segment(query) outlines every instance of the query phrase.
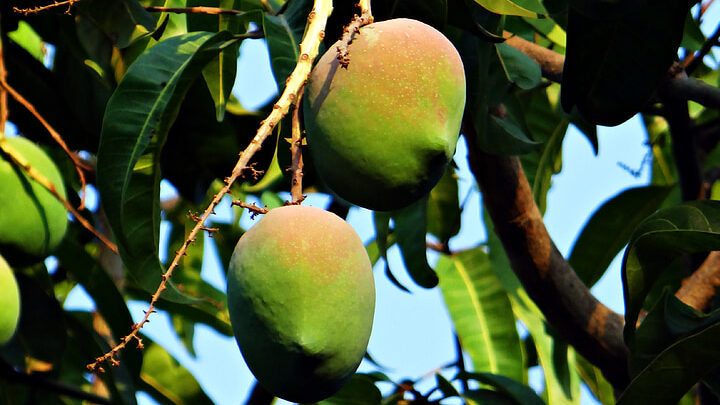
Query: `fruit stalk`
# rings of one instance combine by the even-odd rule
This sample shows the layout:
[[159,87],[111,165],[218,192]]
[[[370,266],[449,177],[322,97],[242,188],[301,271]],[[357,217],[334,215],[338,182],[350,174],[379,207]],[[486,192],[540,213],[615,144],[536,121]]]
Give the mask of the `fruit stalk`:
[[215,196],[199,218],[162,277],[161,283],[153,295],[141,321],[134,325],[130,333],[120,340],[116,346],[87,366],[90,371],[102,371],[100,364],[108,360],[113,366],[119,364],[116,358],[117,354],[133,340],[138,340],[138,347],[142,348],[141,340],[138,335],[140,330],[148,321],[149,317],[155,310],[155,306],[162,292],[167,288],[166,284],[179,264],[181,258],[185,255],[189,245],[195,241],[198,233],[204,229],[204,224],[221,200],[229,191],[234,182],[249,168],[250,159],[260,149],[263,142],[272,132],[274,128],[287,113],[295,100],[300,89],[306,81],[310,73],[313,61],[318,55],[320,43],[324,37],[324,31],[328,18],[332,11],[332,0],[315,0],[312,10],[308,16],[308,24],[300,46],[300,57],[292,73],[286,80],[286,87],[270,114],[262,123],[255,136],[245,150],[239,154],[239,158],[229,177],[225,178],[225,184]]

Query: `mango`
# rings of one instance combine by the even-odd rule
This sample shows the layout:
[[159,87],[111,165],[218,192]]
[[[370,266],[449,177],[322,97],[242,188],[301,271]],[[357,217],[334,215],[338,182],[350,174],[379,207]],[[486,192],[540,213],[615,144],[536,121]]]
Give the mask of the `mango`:
[[449,40],[429,25],[410,19],[394,19],[363,26],[349,46],[349,66],[342,67],[337,58],[339,42],[329,48],[313,69],[304,91],[303,112],[308,144],[318,175],[335,194],[358,206],[381,211],[397,209],[409,205],[428,193],[441,177],[455,150],[465,103],[465,76],[461,58]]
[[370,261],[362,242],[350,225],[336,215],[321,209],[307,206],[288,206],[273,209],[243,235],[235,248],[229,267],[227,293],[229,314],[236,339],[246,363],[261,385],[278,397],[300,403],[315,402],[331,396],[350,380],[365,354],[372,327],[375,302],[374,280]]
[[0,346],[9,341],[14,334],[17,327],[20,313],[20,295],[18,285],[12,270],[4,258],[0,255]]
[[[68,218],[66,209],[51,193],[29,177],[6,156],[0,152],[0,215],[0,249],[9,261],[24,254],[44,258],[60,243],[67,230]],[[51,158],[38,146],[28,139],[21,137],[8,137],[6,141],[26,159],[31,166],[52,182],[61,196],[66,196],[61,174]]]

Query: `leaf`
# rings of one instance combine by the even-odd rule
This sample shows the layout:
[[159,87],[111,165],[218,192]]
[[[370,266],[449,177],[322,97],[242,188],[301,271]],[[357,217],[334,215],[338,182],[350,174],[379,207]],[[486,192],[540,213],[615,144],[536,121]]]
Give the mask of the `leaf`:
[[382,258],[385,263],[385,274],[388,278],[396,287],[405,292],[410,293],[409,289],[399,282],[392,272],[389,266],[389,262],[387,258],[387,249],[395,243],[395,233],[390,233],[389,224],[391,217],[390,213],[373,211],[373,219],[376,232],[376,236],[374,244],[377,249],[377,254],[369,251],[369,252],[374,254],[370,256],[373,267],[379,258]]
[[[561,101],[564,109],[569,112],[576,109],[591,123],[610,126],[620,124],[639,112],[649,100],[665,77],[673,61],[677,56],[677,50],[683,35],[683,28],[689,3],[675,0],[659,0],[645,7],[614,6],[623,10],[622,15],[603,18],[594,13],[583,14],[572,6],[569,11],[566,57],[563,72]],[[610,2],[598,0],[588,0],[584,2],[595,6]]]
[[426,246],[426,228],[427,196],[405,208],[391,212],[395,225],[395,230],[396,240],[401,252],[405,266],[409,274],[415,283],[424,288],[434,288],[438,283],[438,277],[429,265],[427,261]]
[[263,27],[270,55],[272,70],[281,93],[285,86],[285,81],[291,74],[300,56],[299,45],[302,39],[308,15],[312,7],[312,2],[307,0],[290,1],[286,11],[278,15],[263,14]]
[[473,364],[473,370],[505,375],[519,381],[524,381],[523,371],[522,352],[510,301],[499,280],[493,271],[489,259],[482,249],[478,247],[452,256],[441,255],[436,268],[440,280],[439,284],[447,307],[464,350],[469,354]]
[[702,47],[706,40],[704,35],[700,28],[699,22],[694,19],[690,11],[686,15],[683,38],[680,46],[689,50],[697,51]]
[[462,396],[467,405],[519,405],[514,399],[500,392],[486,389],[479,390],[472,390],[465,393]]
[[617,405],[628,405],[642,403],[650,403],[660,405],[674,405],[705,375],[720,365],[720,347],[716,344],[720,338],[720,323],[716,323],[698,332],[682,339],[665,350],[659,355],[639,374],[633,379],[617,401]]
[[493,387],[498,391],[514,399],[517,404],[528,405],[546,405],[531,388],[512,379],[501,375],[497,375],[489,373],[476,373],[462,372],[455,378],[465,380],[474,380]]
[[547,195],[551,186],[552,176],[560,172],[562,168],[562,145],[568,126],[568,122],[564,120],[560,120],[552,134],[542,150],[533,182],[532,188],[533,196],[541,213],[545,212],[547,205]]
[[538,11],[535,11],[522,7],[516,2],[508,0],[474,0],[479,4],[486,9],[494,13],[504,15],[512,15],[536,18],[538,18],[540,14],[544,14],[544,9],[540,3],[535,1],[525,1],[522,3],[526,3],[526,7],[532,7]]
[[[104,119],[97,160],[98,190],[122,258],[129,272],[147,292],[154,292],[158,286],[163,269],[157,255],[160,219],[159,190],[160,179],[159,166],[160,153],[169,129],[175,119],[184,95],[207,61],[233,41],[227,41],[229,34],[225,32],[216,34],[199,32],[170,38],[157,44],[139,58],[129,69],[108,103]],[[181,302],[193,301],[179,293],[172,283],[167,283],[170,287],[163,294],[164,298]]]
[[612,261],[627,243],[633,231],[642,220],[656,211],[666,199],[673,187],[667,186],[647,186],[628,189],[614,196],[597,209],[585,226],[574,245],[568,261],[584,283],[589,287],[595,284],[604,273]]
[[600,370],[585,359],[581,355],[576,355],[575,361],[575,365],[587,386],[592,392],[595,398],[604,405],[615,405],[615,398],[614,389],[610,383],[605,378]]
[[501,65],[505,72],[509,80],[521,89],[530,89],[539,85],[542,78],[540,66],[531,58],[519,50],[505,43],[495,44],[496,51],[498,55]]
[[317,402],[316,405],[380,405],[382,400],[382,396],[379,390],[375,385],[371,377],[360,374],[355,374],[351,379],[339,392],[327,399]]
[[8,32],[7,34],[9,38],[20,46],[37,60],[42,63],[44,63],[45,54],[44,47],[44,42],[42,39],[26,21],[19,21],[16,31]]
[[623,259],[622,273],[625,303],[625,339],[631,347],[634,341],[635,325],[640,311],[650,290],[666,268],[676,259],[686,254],[716,250],[720,250],[720,201],[696,201],[685,203],[659,211],[646,219],[638,226],[631,237]]
[[[545,388],[549,404],[579,404],[580,395],[579,376],[572,370],[557,370],[558,358],[566,355],[571,363],[574,352],[563,342],[556,344],[557,337],[551,334],[544,316],[540,310],[529,297],[510,267],[509,261],[500,241],[493,230],[488,228],[488,237],[489,257],[494,270],[508,293],[516,316],[528,330],[533,339],[536,348],[539,363],[543,370],[545,381]],[[487,211],[484,211],[485,224],[491,224]]]
[[442,243],[446,243],[454,236],[458,234],[461,222],[458,191],[458,177],[450,166],[443,175],[438,183],[431,191],[428,198],[427,213],[427,231],[438,238]]
[[528,137],[514,120],[510,117],[500,118],[493,115],[489,115],[488,128],[486,133],[479,133],[479,141],[482,149],[489,153],[505,155],[523,154],[534,150],[539,144]]
[[180,364],[160,345],[151,341],[147,337],[143,336],[144,347],[144,360],[141,375],[141,389],[146,392],[161,404],[173,405],[178,404],[213,404],[212,400],[207,396],[202,387],[191,373]]
[[94,22],[114,43],[120,49],[126,48],[135,42],[152,34],[155,30],[156,22],[152,15],[145,10],[137,0],[85,0],[75,5],[80,13]]
[[449,381],[439,373],[435,373],[436,380],[437,386],[443,394],[444,398],[460,396],[459,392],[457,390],[450,381]]

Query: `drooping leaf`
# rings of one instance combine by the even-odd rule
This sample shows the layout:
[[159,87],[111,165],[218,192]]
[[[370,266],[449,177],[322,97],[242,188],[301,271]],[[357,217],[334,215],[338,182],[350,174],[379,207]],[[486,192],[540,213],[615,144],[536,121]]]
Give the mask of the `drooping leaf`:
[[[176,116],[185,93],[208,60],[233,42],[226,31],[218,34],[198,32],[171,38],[154,46],[131,66],[108,103],[98,153],[98,189],[122,258],[129,272],[147,292],[154,292],[158,286],[163,269],[157,255],[160,218],[159,193],[160,178],[159,167],[160,154],[168,131]],[[172,283],[167,283],[170,287],[162,295],[167,299],[186,302],[193,300],[179,293]]]
[[720,250],[720,201],[696,201],[685,203],[659,211],[646,219],[638,226],[631,237],[623,259],[622,273],[625,302],[625,317],[626,321],[625,334],[626,341],[632,346],[634,339],[636,321],[650,290],[666,268],[676,259],[686,254],[716,250]]
[[151,14],[147,12],[137,0],[89,0],[78,3],[76,7],[87,18],[91,19],[115,44],[118,48],[122,49],[129,46],[134,42],[148,36],[154,32],[156,24],[155,20]]
[[213,401],[209,398],[193,375],[176,360],[160,345],[151,341],[147,337],[143,337],[144,349],[144,360],[141,375],[141,388],[162,405],[191,404],[213,404]]
[[438,277],[429,265],[427,261],[426,246],[426,240],[427,196],[405,208],[391,212],[395,225],[395,230],[396,240],[401,252],[405,266],[409,274],[415,283],[424,288],[434,288],[438,283]]
[[538,166],[533,181],[532,188],[533,196],[541,213],[545,212],[547,205],[547,195],[550,189],[552,182],[552,176],[560,172],[562,168],[562,146],[565,134],[567,132],[568,122],[564,120],[559,121],[552,134],[544,146],[538,162]]
[[598,281],[615,257],[627,243],[633,231],[640,222],[659,208],[673,188],[668,186],[648,186],[628,189],[618,194],[607,201],[593,214],[576,241],[569,258],[569,262],[580,278],[589,288]]
[[[539,363],[542,368],[545,381],[545,390],[550,404],[567,404],[580,405],[580,387],[578,374],[572,369],[557,369],[558,366],[567,367],[566,363],[572,363],[573,351],[562,341],[556,342],[559,338],[549,332],[549,327],[541,311],[530,298],[513,272],[500,240],[492,229],[488,229],[488,245],[490,249],[489,256],[493,269],[509,295],[515,315],[524,325],[532,337],[537,353]],[[484,211],[485,224],[492,224],[487,212]],[[562,358],[567,358],[567,361],[557,361]]]
[[720,347],[716,344],[720,338],[720,323],[716,322],[698,332],[684,338],[672,345],[661,353],[646,366],[631,382],[618,399],[617,405],[628,405],[642,403],[649,403],[661,405],[668,405],[675,404],[705,375],[720,365]]
[[427,217],[427,228],[428,232],[436,237],[443,243],[448,242],[448,240],[459,233],[461,220],[460,215],[458,188],[458,178],[453,169],[449,168],[444,174],[438,183],[431,191],[428,198]]
[[575,364],[583,380],[598,401],[604,405],[615,405],[615,398],[614,389],[610,383],[605,378],[600,370],[585,359],[581,355],[576,355]]
[[300,57],[299,47],[307,20],[308,15],[312,7],[312,2],[307,0],[298,0],[290,2],[287,8],[282,14],[277,15],[263,14],[263,27],[270,55],[272,70],[281,93],[285,86],[285,81],[291,73]]
[[457,390],[450,381],[449,381],[439,373],[436,373],[435,376],[438,389],[443,393],[443,398],[461,396]]
[[616,125],[625,121],[640,111],[657,89],[677,55],[677,50],[683,35],[683,28],[689,2],[666,0],[656,1],[645,7],[631,7],[623,3],[623,8],[618,3],[599,0],[583,0],[588,7],[601,7],[604,3],[623,10],[619,15],[600,16],[596,13],[585,13],[577,10],[577,4],[569,9],[568,36],[565,62],[563,72],[561,101],[564,109],[569,112],[576,108],[591,123],[606,125]]
[[515,400],[517,404],[530,405],[545,405],[541,398],[534,392],[532,388],[505,376],[488,373],[475,373],[461,372],[456,378],[461,379],[474,380],[484,384],[490,385],[498,391],[506,395]]
[[329,398],[316,403],[316,405],[380,405],[382,400],[382,396],[379,390],[375,385],[372,378],[368,376],[360,374],[356,374],[351,379],[340,391]]
[[523,373],[522,352],[510,301],[499,280],[493,271],[489,259],[482,249],[479,247],[450,256],[441,256],[436,267],[444,300],[463,348],[471,357],[473,364],[473,370],[505,375],[521,382],[524,380]]
[[519,50],[505,43],[495,44],[496,49],[501,65],[509,80],[521,89],[530,89],[535,87],[540,83],[542,78],[540,66],[531,58]]

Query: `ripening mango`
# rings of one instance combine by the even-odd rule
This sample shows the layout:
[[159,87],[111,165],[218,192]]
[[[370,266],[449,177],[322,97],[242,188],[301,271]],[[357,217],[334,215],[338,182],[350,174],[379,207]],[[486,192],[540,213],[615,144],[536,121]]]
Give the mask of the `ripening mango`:
[[18,285],[12,270],[2,256],[0,256],[0,346],[6,343],[14,334],[18,324],[20,309],[20,295]]
[[260,384],[273,394],[286,400],[305,403],[319,401],[337,392],[353,375],[365,354],[372,327],[375,302],[374,281],[370,261],[363,244],[351,226],[337,216],[322,209],[306,206],[288,206],[273,209],[239,239],[229,266],[227,295],[229,314],[236,339],[246,362]]
[[440,179],[455,151],[465,104],[465,76],[461,58],[449,40],[429,25],[410,19],[394,19],[363,26],[348,47],[350,64],[343,68],[337,58],[337,43],[325,53],[314,68],[305,89],[303,111],[308,143],[318,175],[334,193],[351,203],[374,210],[392,210],[406,206],[427,194]]
[[[26,256],[45,257],[60,243],[66,232],[68,224],[68,214],[62,203],[41,185],[32,179],[0,152],[0,215],[0,250],[12,264],[13,259]],[[7,137],[7,142],[37,171],[51,181],[61,196],[66,196],[61,174],[52,160],[41,148],[31,141],[22,137]]]

